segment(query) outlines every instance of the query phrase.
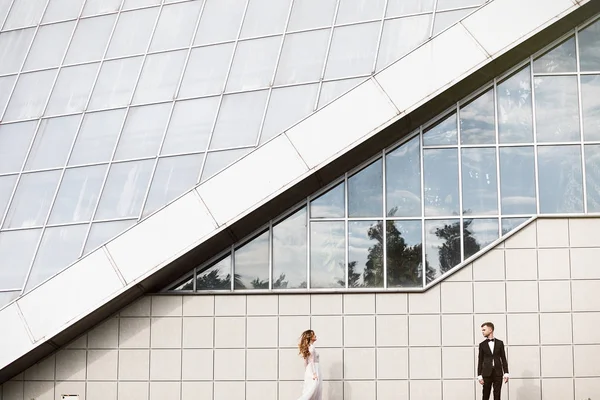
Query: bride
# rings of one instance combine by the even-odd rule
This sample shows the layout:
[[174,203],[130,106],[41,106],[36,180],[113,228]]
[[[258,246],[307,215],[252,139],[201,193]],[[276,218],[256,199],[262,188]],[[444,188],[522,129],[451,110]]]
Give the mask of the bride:
[[307,330],[302,333],[298,346],[299,350],[299,354],[303,357],[305,366],[304,381],[302,395],[298,400],[322,400],[322,382],[319,364],[319,356],[315,348],[314,343],[317,339],[317,337],[313,330]]

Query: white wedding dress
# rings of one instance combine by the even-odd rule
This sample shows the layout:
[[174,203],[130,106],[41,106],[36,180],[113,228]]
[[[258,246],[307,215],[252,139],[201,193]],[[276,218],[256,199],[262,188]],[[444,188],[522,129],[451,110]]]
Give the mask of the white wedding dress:
[[[298,400],[322,400],[322,377],[319,365],[319,356],[315,349],[314,345],[310,345],[309,350],[310,353],[308,358],[304,360],[305,366],[304,381],[302,395]],[[317,380],[313,379],[313,373],[317,373]]]

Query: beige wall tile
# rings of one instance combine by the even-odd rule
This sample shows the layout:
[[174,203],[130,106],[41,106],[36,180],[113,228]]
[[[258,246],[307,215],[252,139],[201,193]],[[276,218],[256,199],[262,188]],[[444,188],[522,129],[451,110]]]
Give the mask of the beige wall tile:
[[538,249],[538,271],[540,280],[561,279],[570,279],[570,252],[571,250],[567,248],[562,248],[560,249]]
[[[55,378],[55,371],[56,357],[53,353],[53,355],[47,357],[25,371],[24,376],[24,380],[48,380],[53,381]],[[85,374],[85,360],[83,366]],[[85,357],[85,350],[83,350],[84,355]],[[62,357],[65,358],[64,354]],[[64,351],[60,353],[64,353]]]
[[571,302],[570,281],[543,281],[539,283],[539,294],[540,312],[566,312],[571,311]]
[[176,400],[180,398],[181,382],[150,382],[150,393],[149,400]]
[[461,268],[444,280],[446,282],[471,282],[473,279],[473,264],[471,263]]
[[[311,322],[309,316],[281,316],[278,318],[279,330],[279,347],[296,347],[299,341],[300,336],[304,330],[311,329]],[[319,336],[319,346],[321,341]]]
[[537,270],[538,266],[537,250],[533,249],[507,249],[505,253],[506,279],[509,280],[537,280],[538,274]]
[[375,345],[375,316],[344,316],[344,347],[370,347]]
[[574,400],[574,380],[571,378],[544,378],[542,381],[542,386],[543,400]]
[[408,295],[405,293],[376,293],[376,314],[403,314],[407,313],[408,309]]
[[118,386],[117,382],[113,381],[114,382],[87,382],[86,395],[86,400],[117,400],[118,396]]
[[345,315],[358,314],[371,314],[375,313],[375,294],[343,294],[343,309]]
[[[278,383],[278,388],[279,400],[297,400],[301,394],[303,385],[302,381],[281,381],[281,379]],[[340,394],[342,394],[342,390],[340,390]]]
[[303,380],[305,369],[304,363],[302,358],[298,355],[298,349],[279,349],[279,380]]
[[437,346],[441,345],[441,324],[439,315],[409,315],[409,342],[410,346]]
[[409,388],[408,381],[404,380],[388,380],[384,381],[377,381],[377,396],[378,400],[389,400],[408,399],[408,386]]
[[246,387],[246,400],[277,400],[277,381],[264,382],[256,381],[251,382],[247,382]]
[[573,373],[573,350],[572,346],[545,346],[541,348],[541,374],[544,378],[548,377],[552,378],[567,377],[571,377]]
[[446,347],[442,349],[442,376],[446,379],[458,379],[462,378],[469,379],[474,377],[476,373],[476,367],[473,362],[472,356],[473,352],[473,346],[468,347]]
[[88,381],[100,381],[117,380],[117,368],[119,355],[119,351],[106,349],[107,350],[89,350],[87,357],[87,377]]
[[88,347],[91,349],[100,349],[117,348],[119,343],[119,319],[115,317],[112,317],[91,330],[88,334]]
[[258,348],[277,347],[278,337],[278,317],[247,317],[247,337],[246,342],[248,348]]
[[215,380],[244,380],[246,375],[245,366],[245,350],[241,349],[216,349],[214,353],[214,376]]
[[504,242],[506,248],[529,248],[534,249],[537,245],[537,232],[536,227],[537,221],[533,221],[525,227]]
[[437,285],[422,293],[409,293],[408,296],[409,313],[414,314],[436,314],[440,312],[440,285]]
[[245,399],[245,382],[214,382],[214,400],[224,400],[241,399]]
[[442,383],[437,380],[414,380],[410,382],[410,400],[421,400],[442,399]]
[[[317,345],[320,347],[342,347],[342,316],[313,316],[311,319],[311,329],[313,329],[317,335],[318,339]],[[298,337],[300,336],[301,332],[298,332]]]
[[152,316],[157,317],[178,317],[182,316],[183,299],[182,296],[165,295],[163,296],[152,296],[151,306]]
[[408,379],[408,348],[377,348],[377,379]]
[[371,348],[367,348],[363,349],[344,349],[344,377],[349,380],[356,379],[374,379],[376,371],[375,356],[375,349]]
[[573,218],[569,220],[570,242],[571,247],[600,247],[600,238],[598,234],[600,230],[600,219],[596,218]]
[[256,295],[252,296],[247,296],[247,315],[263,316],[268,315],[278,315],[278,297],[273,295]]
[[600,312],[594,313],[573,313],[573,342],[576,344],[600,344],[600,330],[598,329],[600,326]]
[[214,322],[214,317],[183,317],[183,348],[213,348],[214,344],[213,342]]
[[246,319],[242,317],[217,317],[215,320],[215,348],[245,348],[246,328]]
[[508,392],[510,399],[521,398],[531,400],[542,400],[541,395],[541,383],[539,379],[528,379],[510,378],[510,385],[503,387],[504,391]]
[[246,353],[246,380],[277,380],[277,349],[248,349]]
[[473,262],[473,281],[499,281],[505,279],[505,251],[501,249],[495,249],[490,251],[478,259]]
[[574,371],[576,377],[600,377],[600,363],[597,362],[600,358],[600,345],[574,345]]
[[507,311],[510,312],[537,312],[539,308],[538,291],[538,282],[532,281],[516,281],[512,282],[506,282],[506,289]]
[[510,345],[537,345],[540,341],[540,333],[539,314],[507,314],[507,326],[508,330],[506,339],[506,343]]
[[[82,381],[74,382],[76,381],[63,381],[61,382],[56,382],[55,391],[55,400],[62,400],[64,395],[78,395],[80,400],[87,400],[86,389],[86,382]],[[116,392],[115,396],[111,398],[111,393],[107,393],[103,400],[116,400]]]
[[55,386],[53,382],[45,381],[24,381],[24,399],[47,400],[54,400],[55,396]]
[[344,384],[344,399],[351,400],[374,400],[377,398],[376,393],[376,386],[374,381],[346,381]]
[[441,301],[442,313],[473,313],[473,286],[471,282],[441,282]]
[[180,349],[182,345],[182,317],[175,318],[173,317],[156,317],[151,319],[151,348],[175,348]]
[[584,281],[571,281],[572,291],[572,307],[573,311],[591,311],[595,312],[600,310],[600,296],[597,294],[600,293],[600,280],[588,280]]
[[571,277],[573,279],[600,279],[600,269],[597,262],[600,258],[600,248],[596,247],[597,248],[570,248]]
[[120,348],[150,348],[150,318],[121,318],[120,320],[119,341]]
[[149,396],[149,382],[124,382],[120,381],[122,382],[118,382],[118,400],[148,400]]
[[215,296],[215,316],[246,316],[246,296],[218,295],[220,296]]
[[279,303],[279,315],[310,315],[310,295],[306,294],[294,294],[292,295],[278,295]]
[[473,316],[469,314],[470,315],[442,315],[442,345],[447,346],[458,346],[473,345],[474,341],[474,337]]
[[505,299],[505,282],[474,282],[474,311],[477,313],[504,313],[506,308]]
[[152,349],[150,353],[150,379],[153,381],[170,381],[181,380],[181,375],[182,357],[180,349]]
[[[444,400],[457,400],[474,399],[476,398],[475,389],[475,382],[473,378],[468,380],[445,380],[443,383],[443,396]],[[477,389],[477,396],[481,395],[479,386]]]
[[210,295],[197,295],[195,296],[183,296],[183,316],[188,317],[214,316],[214,311],[215,305],[214,296]]
[[[62,350],[57,353],[56,358],[56,380],[86,380],[86,350]],[[27,374],[26,372],[25,379],[27,379]]]
[[338,315],[342,314],[342,294],[310,294],[311,300],[311,315]]
[[[139,350],[127,349],[119,351],[118,368],[118,374],[119,380],[146,381],[149,379],[150,362],[150,350]],[[121,398],[120,394],[118,398]]]
[[213,400],[213,381],[209,382],[182,382],[181,389],[182,400]]
[[213,377],[213,349],[184,349],[182,352],[182,380],[187,381],[201,380],[212,381]]
[[569,247],[569,223],[568,219],[547,219],[543,218],[537,220],[537,235],[538,247],[542,248],[546,248]]
[[597,377],[593,378],[575,378],[575,399],[593,399],[593,396],[597,396],[598,393],[600,393],[600,378]]
[[435,347],[428,347],[426,348],[410,348],[409,351],[410,360],[409,369],[409,373],[410,379],[441,379],[441,373],[442,360],[441,355],[441,348]]
[[540,376],[540,352],[539,347],[527,346],[509,346],[507,350],[507,357],[510,370],[511,379],[516,378],[535,378]]
[[3,396],[2,400],[24,400],[24,381],[8,381],[3,384],[2,387],[3,392]]
[[[320,367],[323,375],[323,379],[331,380],[332,379],[343,379],[343,350],[340,348],[318,348],[317,350],[320,356]],[[302,362],[302,360],[296,355],[294,363]]]
[[149,317],[151,313],[151,296],[144,296],[124,308],[120,313],[120,317]]
[[572,332],[571,313],[542,313],[540,316],[540,331],[541,343],[546,345],[563,344],[570,344],[572,339]]
[[377,315],[376,320],[376,340],[378,346],[408,346],[408,315]]

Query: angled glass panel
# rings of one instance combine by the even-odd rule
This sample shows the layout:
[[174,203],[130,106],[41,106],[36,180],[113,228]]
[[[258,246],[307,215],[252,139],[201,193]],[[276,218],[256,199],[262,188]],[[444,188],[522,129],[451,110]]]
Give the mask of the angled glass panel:
[[464,257],[466,259],[476,254],[493,242],[499,238],[498,218],[489,219],[463,219],[463,235]]
[[142,216],[148,215],[170,202],[177,197],[195,186],[198,182],[201,168],[204,157],[203,153],[191,155],[162,158],[159,159]]
[[47,228],[44,232],[40,246],[32,267],[25,289],[26,292],[30,290],[47,279],[53,276],[73,262],[79,257],[88,227],[87,223],[82,225],[78,225]]
[[292,31],[310,29],[324,27],[332,26],[337,0],[294,0],[287,30]]
[[2,61],[0,64],[0,74],[5,74],[19,72],[24,61],[35,31],[36,30],[33,28],[0,33],[0,58]]
[[253,150],[253,148],[243,148],[241,149],[237,149],[213,152],[207,154],[205,163],[202,174],[201,181],[204,181],[213,176]]
[[456,114],[453,113],[436,124],[432,127],[424,131],[423,140],[423,145],[426,146],[452,145],[457,143],[457,121]]
[[386,248],[387,270],[387,287],[423,287],[422,228],[422,222],[413,220],[411,221],[386,221]]
[[143,57],[135,57],[133,58],[121,59],[104,62],[102,67],[91,97],[88,109],[94,110],[128,105],[129,103],[142,65]]
[[386,213],[388,217],[414,217],[421,216],[421,173],[420,150],[420,138],[417,134],[417,136],[390,152],[386,154],[386,206],[387,208]]
[[597,21],[578,32],[579,57],[581,71],[600,71],[600,21]]
[[542,147],[538,147],[538,163],[540,207],[540,213],[579,213],[583,212],[583,194],[582,179],[581,146],[546,146]]
[[157,51],[185,47],[189,46],[195,29],[197,20],[202,6],[202,1],[194,1],[164,6],[162,9],[149,51]]
[[458,161],[457,149],[425,149],[423,153],[424,173],[424,192],[425,216],[436,216],[443,215],[450,216],[459,214]]
[[206,151],[211,131],[214,124],[219,104],[219,97],[206,98],[176,102],[163,145],[161,151],[161,155],[191,152],[201,152]]
[[193,291],[194,281],[195,276],[193,272],[186,278],[185,278],[168,290],[171,291]]
[[27,227],[40,226],[45,223],[61,174],[60,170],[42,172],[26,174],[22,175],[19,182],[6,218],[3,225],[4,228],[23,228]]
[[117,15],[113,14],[104,16],[83,19],[79,21],[67,53],[65,60],[66,64],[100,60],[103,56],[107,46]]
[[263,36],[274,34],[279,34],[283,33],[290,9],[291,0],[282,0],[278,1],[266,0],[250,0],[248,4],[242,28],[240,38]]
[[20,291],[14,291],[0,292],[0,308],[1,308],[8,304],[19,296],[21,292]]
[[47,0],[28,0],[26,1],[14,1],[4,25],[3,29],[6,30],[29,26],[38,24],[41,20]]
[[310,202],[310,218],[343,218],[345,215],[345,187],[344,182],[342,182],[333,188],[324,193]]
[[7,104],[13,87],[18,75],[13,75],[11,76],[0,77],[0,115],[2,115]]
[[462,205],[464,214],[480,215],[493,214],[498,214],[498,199],[496,161],[496,148],[464,148],[461,150],[462,172]]
[[496,144],[495,119],[495,111],[493,90],[492,88],[460,109],[460,130],[461,144]]
[[433,29],[433,34],[434,36],[438,34],[447,28],[453,25],[457,22],[473,12],[475,9],[461,9],[457,10],[440,12],[439,9],[439,4],[438,7],[438,11],[435,13]]
[[23,70],[29,70],[40,69],[44,68],[55,67],[60,64],[67,49],[68,43],[76,23],[75,20],[63,23],[53,24],[41,26],[38,31],[32,45],[28,55]]
[[553,48],[535,60],[533,64],[534,73],[552,73],[573,72],[577,72],[577,67],[575,38],[574,36]]
[[118,11],[120,7],[123,0],[86,0],[84,8],[82,12],[82,16],[88,16],[92,15],[109,13]]
[[581,88],[583,124],[584,139],[587,141],[600,140],[600,75],[591,75],[587,76],[581,76]]
[[181,51],[156,54],[147,56],[132,102],[139,104],[170,100],[174,98],[180,78],[187,53],[187,51],[183,50]]
[[263,143],[287,129],[297,122],[311,114],[315,105],[318,89],[318,84],[313,84],[273,89],[271,94],[267,111],[259,143]]
[[43,71],[24,74],[20,75],[15,88],[8,105],[4,117],[4,121],[10,121],[40,117],[43,113],[48,98],[57,72],[57,69]]
[[3,176],[0,176],[0,219],[3,218],[7,208],[15,186],[17,179],[18,175],[7,175]]
[[498,121],[498,137],[499,143],[531,143],[533,140],[533,115],[532,104],[531,71],[529,65],[497,85]]
[[501,213],[504,215],[519,214],[536,214],[535,165],[533,147],[508,147],[499,149],[500,165],[500,175]]
[[124,2],[122,8],[124,10],[133,9],[143,7],[158,5],[160,4],[162,0],[124,0]]
[[[370,74],[373,70],[377,43],[381,22],[368,23],[334,28],[333,36],[326,67],[325,74],[326,79],[346,77],[350,77],[363,74]],[[347,47],[350,42],[352,44],[351,48]]]
[[4,22],[10,10],[10,8],[12,4],[12,0],[4,0],[0,1],[0,28],[2,27],[1,26]]
[[119,110],[115,110],[85,114],[84,118],[69,161],[69,165],[77,165],[89,163],[106,162],[110,161],[120,132],[122,127],[126,112],[125,108]]
[[95,217],[95,220],[99,220],[117,218],[139,217],[144,199],[147,191],[155,161],[153,160],[140,161],[114,164],[111,166]]
[[0,259],[3,261],[0,265],[0,288],[5,289],[14,289],[23,287],[37,246],[40,238],[42,229],[26,229],[24,230],[0,232]]
[[434,4],[434,0],[388,0],[388,3],[386,11],[386,17],[393,17],[421,13],[429,12],[433,12]]
[[275,84],[277,85],[318,81],[322,73],[331,31],[330,29],[319,30],[285,35],[284,43],[275,78]]
[[411,17],[398,18],[385,21],[377,60],[377,66],[376,70],[380,70],[397,60],[420,45],[429,37],[432,17],[432,14],[428,14]]
[[241,27],[242,20],[246,6],[247,0],[206,0],[196,35],[194,44],[198,45],[235,40]]
[[98,200],[103,182],[107,171],[108,165],[100,165],[87,167],[66,169],[55,201],[50,215],[49,224],[58,224],[89,221],[92,217],[93,212]]
[[156,7],[120,13],[106,56],[112,58],[145,53],[150,41],[151,34],[155,24],[156,19],[158,15],[159,7]]
[[379,159],[357,173],[348,178],[348,217],[378,217],[382,216],[383,202],[383,181],[382,160]]
[[86,0],[50,0],[47,7],[42,20],[43,23],[50,22],[72,19],[77,18],[80,14],[83,5]]
[[438,0],[437,9],[438,11],[463,7],[475,7],[480,5],[484,3],[489,0]]
[[273,226],[273,289],[294,289],[307,287],[307,214],[306,207],[304,207]]
[[165,132],[171,108],[171,104],[167,103],[137,107],[131,107],[128,115],[116,149],[115,160],[124,160],[138,158],[157,156],[161,142]]
[[214,150],[234,147],[249,146],[254,146],[257,140],[267,100],[268,91],[263,91],[251,92],[229,95],[224,96],[222,102],[210,145],[210,149]]
[[209,46],[192,49],[188,61],[179,92],[178,97],[182,98],[219,94],[224,90],[227,75],[232,58],[234,47],[233,43]]
[[231,69],[226,87],[226,91],[231,91],[250,90],[269,86],[274,73],[282,38],[278,36],[239,42],[235,52]]
[[97,222],[92,224],[91,227],[90,232],[85,245],[84,254],[88,253],[106,243],[113,238],[130,227],[135,224],[136,220],[123,220],[121,221]]
[[530,219],[528,218],[502,218],[501,225],[502,223],[502,235],[505,235],[517,228],[524,223]]
[[[213,290],[232,290],[231,283],[232,261],[231,255],[227,255],[226,257],[218,261],[201,271],[197,271],[196,284],[196,291]],[[235,280],[237,284],[241,283],[237,274]]]
[[383,259],[383,221],[348,221],[348,244],[349,248],[348,261],[348,288],[382,288],[384,282]]
[[65,165],[81,119],[81,115],[61,117],[42,120],[39,127],[24,170],[32,170],[61,167]]
[[20,172],[25,161],[26,156],[33,139],[39,121],[30,121],[28,122],[9,124],[0,124],[0,173]]
[[346,279],[345,250],[346,246],[344,221],[314,221],[310,223],[310,284],[311,288],[341,288],[346,287]]
[[577,76],[550,76],[535,78],[536,128],[537,142],[553,142],[576,141],[580,141],[580,133]]
[[323,82],[321,90],[319,97],[318,108],[321,108],[348,91],[356,86],[360,83],[364,82],[367,78],[362,77],[360,78],[354,78],[331,81],[327,82]]
[[336,24],[342,24],[381,19],[383,15],[386,1],[384,0],[340,0],[336,21]]
[[461,262],[461,233],[460,220],[455,219],[449,220],[425,220],[426,267],[426,282],[429,283],[450,270]]
[[59,75],[44,115],[55,115],[79,112],[83,112],[90,96],[93,84],[99,68],[99,63],[62,68]]
[[[585,145],[585,174],[587,193],[587,212],[600,212],[600,145]],[[0,204],[0,211],[2,209]]]
[[261,234],[234,251],[234,270],[235,276],[234,289],[269,289],[269,230]]

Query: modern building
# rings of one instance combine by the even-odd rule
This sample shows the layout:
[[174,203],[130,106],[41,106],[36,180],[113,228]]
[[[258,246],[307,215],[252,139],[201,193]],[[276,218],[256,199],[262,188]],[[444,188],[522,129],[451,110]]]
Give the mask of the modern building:
[[511,378],[502,395],[507,400],[580,400],[600,397],[600,234],[600,0],[0,0],[0,400],[234,400],[295,400],[300,394],[304,369],[296,347],[300,332],[311,327],[318,333],[326,400],[464,400],[479,397],[480,387],[474,378],[481,323],[491,320],[507,346]]

